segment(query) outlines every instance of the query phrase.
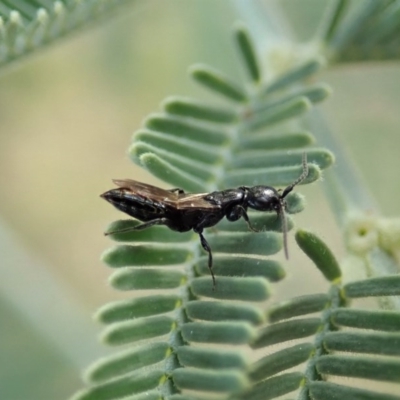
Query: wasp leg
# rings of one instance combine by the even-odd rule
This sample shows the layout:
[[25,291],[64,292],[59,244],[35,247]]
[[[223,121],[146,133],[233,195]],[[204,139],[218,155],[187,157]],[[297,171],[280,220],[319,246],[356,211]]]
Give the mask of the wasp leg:
[[179,193],[177,194],[185,194],[185,191],[183,189],[179,188],[174,188],[167,190],[172,193],[177,192]]
[[160,219],[155,219],[136,226],[127,228],[104,233],[105,236],[118,233],[125,233],[145,229],[155,225],[165,225],[168,220],[165,218],[158,218]]
[[250,230],[254,232],[261,232],[261,230],[259,230],[253,227],[250,221],[246,211],[242,208],[242,216],[243,218],[246,222]]
[[253,227],[250,221],[247,213],[245,209],[240,205],[236,205],[230,209],[229,213],[227,213],[226,218],[230,221],[236,221],[240,219],[242,217],[246,222],[250,230],[254,232],[260,232],[260,231]]
[[213,291],[217,283],[216,282],[215,277],[212,269],[213,263],[212,252],[210,247],[208,243],[202,233],[203,229],[201,228],[196,229],[196,227],[193,232],[198,233],[200,238],[201,244],[204,250],[208,252],[208,265],[211,275],[213,283]]

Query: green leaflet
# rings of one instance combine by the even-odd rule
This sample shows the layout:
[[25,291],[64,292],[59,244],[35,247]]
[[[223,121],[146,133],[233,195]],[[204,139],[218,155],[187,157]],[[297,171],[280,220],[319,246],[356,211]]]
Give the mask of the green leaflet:
[[319,318],[304,318],[304,319],[282,322],[270,325],[260,331],[252,345],[253,348],[259,348],[291,340],[298,339],[309,336],[314,335],[321,326],[322,322]]
[[[118,242],[134,242],[138,241],[147,242],[159,242],[166,243],[170,242],[175,243],[182,243],[190,241],[193,235],[191,232],[186,232],[180,233],[171,231],[166,226],[155,226],[150,229],[144,230],[110,234],[110,238]],[[106,232],[112,232],[132,228],[140,224],[137,220],[130,219],[128,220],[121,220],[115,221],[108,226]]]
[[[263,258],[242,255],[236,255],[222,254],[215,257],[216,264],[213,268],[214,273],[219,276],[232,276],[243,277],[258,276],[266,278],[271,282],[276,282],[282,280],[285,276],[286,273],[281,263],[274,260]],[[199,274],[209,276],[208,258],[204,257],[200,257],[195,265],[196,271]]]
[[352,333],[344,332],[332,332],[325,335],[324,340],[324,347],[330,351],[343,351],[355,353],[356,352],[363,353],[399,356],[400,354],[400,334],[396,333],[378,333],[350,332]]
[[[186,395],[180,394],[174,394],[171,396],[166,397],[166,399],[171,400],[200,400],[199,398],[185,394]],[[211,397],[209,398],[215,400],[218,398],[216,397]]]
[[310,385],[310,392],[315,400],[334,400],[338,398],[341,398],[349,400],[399,400],[400,396],[392,395],[390,394],[380,393],[373,391],[346,386],[339,385],[331,382],[320,381],[318,382],[312,382]]
[[295,298],[292,299],[273,306],[269,309],[268,314],[270,322],[277,322],[282,320],[307,314],[316,312],[320,312],[329,305],[330,300],[328,294],[315,294],[313,295],[306,295]]
[[234,393],[244,388],[247,383],[244,378],[243,375],[235,371],[221,371],[217,374],[210,370],[198,369],[187,367],[185,368],[179,368],[173,371],[172,377],[177,387],[183,390],[199,390],[208,392],[225,393]]
[[163,342],[156,342],[149,344],[136,347],[116,354],[98,361],[89,368],[86,372],[86,380],[90,382],[99,382],[111,379],[119,375],[123,375],[144,367],[158,363],[167,358],[172,353],[167,343]]
[[150,130],[157,131],[175,138],[180,138],[184,137],[186,139],[215,146],[224,144],[228,139],[228,135],[221,129],[213,129],[201,123],[192,121],[186,121],[182,118],[175,118],[170,116],[158,115],[149,116],[145,123],[145,127]]
[[183,325],[181,329],[184,340],[191,342],[216,343],[230,344],[234,345],[247,344],[254,337],[255,333],[250,324],[242,322],[191,322]]
[[115,288],[121,290],[131,290],[135,289],[139,290],[148,289],[168,289],[180,287],[180,284],[184,282],[186,277],[182,272],[170,270],[162,270],[154,268],[138,269],[126,268],[115,273],[110,278],[110,284]]
[[340,356],[330,355],[320,357],[316,364],[316,367],[319,373],[327,374],[360,378],[393,382],[400,382],[400,360],[391,360],[371,358],[359,356]]
[[[238,168],[234,171],[227,172],[226,176],[225,185],[231,187],[240,186],[240,182],[247,182],[249,186],[258,185],[262,185],[266,180],[270,186],[285,186],[290,184],[300,175],[301,167],[285,166],[282,167],[274,168]],[[321,172],[319,166],[314,165],[310,165],[308,177],[301,183],[304,184],[314,182],[320,178]]]
[[313,233],[302,230],[296,233],[296,240],[301,249],[303,250],[314,263],[319,270],[321,271],[325,278],[334,283],[340,282],[341,276],[341,271],[338,263],[334,255],[324,242],[317,236]]
[[249,375],[253,381],[260,381],[305,362],[310,356],[314,349],[314,346],[310,343],[302,343],[276,352],[270,355],[263,357],[252,365]]
[[247,321],[254,325],[258,325],[266,321],[259,308],[249,304],[244,303],[240,304],[233,304],[228,302],[208,301],[201,300],[203,301],[192,301],[187,304],[186,309],[189,317],[193,320],[220,321],[232,321],[236,320],[241,321]]
[[332,323],[339,327],[340,326],[374,330],[389,332],[398,332],[400,325],[400,313],[395,311],[379,310],[337,309],[332,312],[331,317]]
[[163,108],[168,114],[178,116],[191,118],[209,122],[224,123],[232,123],[236,121],[237,117],[235,110],[225,107],[216,106],[193,99],[186,98],[175,96],[166,99],[163,104]]
[[277,150],[291,148],[299,148],[307,146],[313,144],[314,140],[313,136],[308,132],[292,132],[273,134],[269,133],[261,133],[254,135],[250,137],[241,138],[239,146],[244,150]]
[[174,329],[176,323],[173,318],[161,315],[163,316],[157,316],[145,318],[140,318],[129,321],[125,321],[109,325],[102,334],[102,340],[111,345],[118,345],[135,342],[141,340],[148,339],[168,334]]
[[246,27],[242,25],[238,25],[234,31],[236,38],[236,42],[238,46],[239,53],[242,57],[244,67],[245,66],[249,76],[257,84],[261,79],[261,72],[258,63],[257,57],[252,40],[248,31]]
[[213,297],[211,298],[230,300],[239,300],[251,302],[259,302],[267,300],[269,296],[269,286],[267,281],[261,277],[249,277],[245,279],[241,277],[221,277],[218,279],[217,286],[215,289],[210,284],[210,278],[203,277],[193,280],[191,288],[195,295],[199,296]]
[[273,80],[271,83],[267,84],[263,92],[262,92],[265,97],[272,93],[278,91],[282,90],[291,86],[298,83],[298,82],[306,79],[313,75],[324,66],[325,62],[323,58],[318,58],[307,61],[304,63],[296,66],[291,69],[285,73]]
[[388,276],[372,278],[361,281],[353,282],[345,285],[344,289],[347,296],[353,298],[361,297],[380,296],[396,296],[400,295],[400,274]]
[[[237,168],[270,168],[278,165],[281,167],[290,166],[301,163],[302,157],[304,150],[300,149],[289,152],[285,151],[264,152],[266,150],[260,150],[242,151],[231,163]],[[311,164],[315,164],[323,169],[328,167],[333,164],[334,158],[332,153],[324,149],[315,148],[307,151],[307,162]]]
[[258,384],[253,386],[250,390],[244,392],[237,397],[239,399],[254,400],[258,400],[273,399],[291,392],[297,390],[304,378],[303,374],[296,372],[287,373],[270,378]]
[[105,305],[98,310],[95,315],[95,319],[102,323],[108,324],[119,321],[136,318],[166,313],[171,311],[180,306],[181,303],[179,295],[169,294],[164,294],[160,295],[154,295],[125,300],[118,301]]
[[245,368],[248,362],[246,358],[241,354],[237,352],[224,350],[198,348],[190,346],[182,346],[177,349],[177,354],[180,364],[184,366],[188,366],[197,368],[218,369],[231,369],[238,368],[240,369]]
[[256,132],[294,117],[298,117],[306,113],[311,110],[312,104],[308,98],[300,96],[289,101],[285,101],[275,107],[265,109],[262,106],[261,111],[255,113],[250,108],[249,113],[252,118],[248,118],[244,125],[245,129],[251,132]]
[[[141,243],[133,245],[125,245],[117,246],[106,251],[103,255],[103,261],[111,267],[116,268],[131,266],[156,265],[175,264],[184,262],[190,255],[188,250],[177,244],[175,249],[173,245],[166,246],[162,244]],[[173,253],[171,249],[174,249]]]
[[211,67],[204,65],[196,65],[190,68],[190,72],[194,80],[195,80],[200,84],[220,95],[224,96],[226,99],[241,103],[242,102],[246,102],[248,100],[246,90],[235,82],[233,81],[222,73]]
[[142,373],[138,373],[133,376],[124,376],[120,378],[85,389],[73,396],[71,400],[109,400],[114,399],[119,396],[120,398],[127,395],[141,393],[156,388],[164,376],[164,372],[159,370],[154,370],[154,371]]

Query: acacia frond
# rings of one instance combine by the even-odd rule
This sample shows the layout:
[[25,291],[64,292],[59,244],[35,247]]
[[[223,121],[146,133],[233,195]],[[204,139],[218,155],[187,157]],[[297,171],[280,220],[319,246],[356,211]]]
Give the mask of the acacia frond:
[[343,0],[335,0],[321,28],[320,37],[326,47],[328,56],[334,62],[342,63],[347,62],[396,60],[400,58],[399,38],[400,30],[400,0],[365,1]]
[[105,19],[109,17],[117,7],[128,3],[126,0],[74,0],[39,2],[34,2],[26,0],[11,0],[9,1],[0,1],[0,66],[4,66],[29,54],[69,34],[85,27],[101,18]]

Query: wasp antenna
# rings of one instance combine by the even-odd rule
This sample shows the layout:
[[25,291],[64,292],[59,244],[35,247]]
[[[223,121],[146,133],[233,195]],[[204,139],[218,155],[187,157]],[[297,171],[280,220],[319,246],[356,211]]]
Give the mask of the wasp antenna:
[[131,232],[138,230],[139,229],[134,229],[137,227],[127,227],[129,228],[124,228],[111,231],[108,231],[103,234],[106,236],[117,234]]
[[309,171],[307,160],[307,154],[303,152],[302,161],[303,171],[299,178],[291,184],[285,188],[281,196],[281,199],[285,198],[293,189],[293,188],[307,178]]
[[286,214],[285,209],[285,205],[283,199],[281,199],[280,208],[280,214],[281,222],[283,237],[283,243],[284,251],[286,259],[290,258],[289,257],[288,252],[287,233],[288,228]]

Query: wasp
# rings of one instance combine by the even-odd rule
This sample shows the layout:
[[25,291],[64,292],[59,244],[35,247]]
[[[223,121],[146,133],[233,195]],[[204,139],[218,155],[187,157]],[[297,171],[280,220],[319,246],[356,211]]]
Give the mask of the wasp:
[[133,180],[127,179],[113,181],[118,188],[107,191],[100,196],[109,202],[119,210],[144,223],[133,227],[105,233],[105,235],[142,230],[157,225],[164,225],[173,231],[184,232],[192,230],[199,235],[201,245],[208,254],[208,263],[214,287],[216,283],[212,268],[213,262],[211,247],[203,235],[203,229],[214,226],[225,217],[232,222],[243,218],[252,232],[261,232],[252,226],[247,212],[249,208],[257,211],[274,212],[281,218],[285,256],[288,257],[286,209],[286,197],[293,189],[297,185],[306,179],[308,175],[308,167],[306,155],[304,153],[302,162],[303,170],[299,177],[282,191],[269,186],[260,185],[251,187],[246,186],[207,193],[194,194],[186,193],[180,187],[167,190]]

